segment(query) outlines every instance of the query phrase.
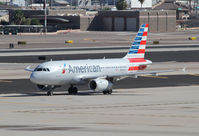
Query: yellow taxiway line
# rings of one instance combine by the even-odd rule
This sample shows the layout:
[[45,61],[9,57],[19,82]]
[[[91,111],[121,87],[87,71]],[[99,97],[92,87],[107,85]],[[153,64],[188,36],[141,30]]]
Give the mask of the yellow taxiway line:
[[0,80],[0,82],[5,83],[10,83],[14,81],[4,80]]
[[189,74],[187,75],[195,76],[199,76],[199,74]]
[[169,78],[167,77],[156,76],[148,75],[144,75],[141,77],[147,77],[154,78],[167,79]]

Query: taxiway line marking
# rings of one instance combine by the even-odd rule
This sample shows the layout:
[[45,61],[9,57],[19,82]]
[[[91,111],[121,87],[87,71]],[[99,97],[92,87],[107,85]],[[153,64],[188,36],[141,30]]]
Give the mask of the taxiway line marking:
[[141,76],[143,77],[147,77],[156,78],[164,79],[168,79],[168,77],[155,76],[145,75]]
[[1,103],[12,104],[23,105],[21,104],[26,105],[31,105],[36,106],[34,105],[45,106],[58,106],[54,104],[49,104],[37,103],[33,103],[21,102],[7,101],[1,101]]
[[189,74],[187,75],[195,76],[199,76],[199,74]]
[[5,83],[10,83],[14,81],[4,80],[0,80],[0,82]]

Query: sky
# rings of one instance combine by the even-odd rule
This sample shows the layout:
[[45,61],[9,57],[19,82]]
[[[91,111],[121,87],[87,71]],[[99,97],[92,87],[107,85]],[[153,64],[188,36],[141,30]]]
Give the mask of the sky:
[[25,6],[25,0],[13,0],[13,4],[15,4],[21,6]]

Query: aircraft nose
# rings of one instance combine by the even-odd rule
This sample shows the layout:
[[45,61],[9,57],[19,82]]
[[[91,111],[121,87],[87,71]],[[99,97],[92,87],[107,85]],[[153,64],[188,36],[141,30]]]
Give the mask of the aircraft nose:
[[33,83],[37,84],[37,78],[34,72],[33,72],[30,77],[30,81]]
[[42,73],[33,72],[30,76],[30,81],[35,84],[44,84],[45,85],[49,83],[49,80],[47,78],[49,77],[45,77],[47,76],[42,74]]

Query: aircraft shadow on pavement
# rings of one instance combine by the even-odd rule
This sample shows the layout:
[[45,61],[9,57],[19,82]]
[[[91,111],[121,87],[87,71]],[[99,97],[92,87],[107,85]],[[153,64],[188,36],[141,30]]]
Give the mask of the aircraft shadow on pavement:
[[[138,94],[137,92],[135,93],[136,92],[129,93],[129,92],[127,93],[123,92],[113,91],[113,94],[109,95],[105,95],[101,92],[85,91],[80,91],[82,92],[77,92],[79,93],[75,95],[71,95],[66,92],[56,92],[52,95],[54,96],[50,96],[48,97],[59,96],[65,96],[63,95],[68,96],[94,96],[92,95],[98,96],[96,95],[101,96],[123,96],[127,95],[125,96],[131,96],[129,95],[134,96],[149,95],[151,94]],[[43,92],[42,93],[38,92],[34,92],[36,93],[21,93],[12,95],[0,96],[3,97],[36,97],[43,96],[47,96],[47,94]]]
[[[112,95],[138,95],[138,94],[133,92],[138,88],[143,88],[162,87],[166,87],[185,86],[198,85],[199,81],[199,76],[195,75],[170,75],[166,76],[161,76],[161,78],[151,77],[140,77],[136,79],[131,78],[127,78],[118,82],[114,84],[113,93]],[[13,79],[11,83],[1,83],[0,86],[0,93],[3,94],[11,94],[9,95],[5,95],[5,97],[27,97],[42,96],[46,96],[47,93],[43,91],[43,92],[38,90],[37,87],[28,80],[22,79],[24,80],[14,80]],[[83,85],[85,86],[77,86],[79,91],[77,95],[78,96],[86,96],[99,95],[103,95],[103,93],[101,92],[95,92],[88,90],[88,85]],[[64,86],[55,90],[54,95],[69,95],[67,91],[69,86],[65,85]],[[133,89],[135,90],[131,93],[123,91],[117,92],[117,89]]]

